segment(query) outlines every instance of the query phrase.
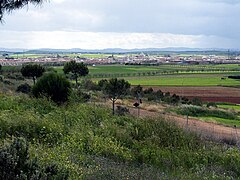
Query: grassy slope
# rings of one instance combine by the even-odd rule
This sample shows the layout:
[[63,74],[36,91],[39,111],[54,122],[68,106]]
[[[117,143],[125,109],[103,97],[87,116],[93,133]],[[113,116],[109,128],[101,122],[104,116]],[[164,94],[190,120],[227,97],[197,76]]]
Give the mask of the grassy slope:
[[1,132],[0,136],[1,140],[6,139],[9,135],[26,137],[30,143],[31,157],[38,157],[42,164],[56,163],[61,168],[69,171],[71,179],[86,178],[90,178],[94,179],[99,178],[123,179],[144,178],[148,179],[155,177],[155,179],[168,178],[180,178],[189,179],[196,178],[200,179],[205,178],[223,178],[230,177],[235,178],[240,176],[240,154],[238,150],[234,148],[228,149],[200,140],[196,135],[183,131],[174,125],[161,120],[161,118],[147,119],[138,119],[131,117],[112,117],[110,112],[107,108],[85,104],[70,104],[66,107],[58,107],[46,100],[37,100],[21,97],[17,97],[0,95],[0,128]]

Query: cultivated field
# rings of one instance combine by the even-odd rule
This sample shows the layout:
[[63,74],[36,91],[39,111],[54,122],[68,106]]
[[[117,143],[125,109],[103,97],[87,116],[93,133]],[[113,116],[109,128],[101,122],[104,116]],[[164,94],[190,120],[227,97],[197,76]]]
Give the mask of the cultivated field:
[[[171,94],[175,94],[188,97],[189,98],[198,97],[204,101],[211,102],[227,102],[239,104],[240,102],[240,92],[238,87],[240,87],[240,81],[232,79],[226,78],[230,75],[239,75],[238,64],[227,64],[225,65],[194,65],[190,66],[174,65],[162,65],[154,67],[150,66],[104,66],[90,67],[90,74],[95,75],[97,74],[101,77],[97,78],[93,78],[97,81],[100,79],[105,78],[117,77],[119,76],[129,81],[133,85],[140,85],[146,87],[154,87],[154,89],[160,89],[164,92],[170,92]],[[151,72],[160,72],[160,74],[151,75]],[[100,76],[101,73],[103,77]]]
[[[201,98],[203,101],[214,102],[226,102],[240,104],[240,93],[239,88],[228,87],[214,86],[208,87],[210,86],[190,87],[185,86],[179,87],[173,87],[165,86],[161,87],[155,86],[154,88],[155,90],[159,89],[164,92],[169,92],[172,94],[176,94],[190,98],[197,97]],[[226,105],[222,107],[224,107],[226,108],[231,106]]]
[[[188,98],[199,97],[204,101],[213,102],[221,102],[240,103],[240,92],[238,87],[240,87],[240,80],[230,79],[229,80],[228,76],[233,75],[240,75],[240,66],[237,64],[220,64],[218,65],[168,65],[150,66],[128,65],[115,65],[89,66],[90,74],[89,72],[89,77],[96,81],[106,78],[123,78],[129,81],[133,85],[140,85],[146,87],[154,87],[154,89],[160,89],[164,92],[170,92],[171,94],[175,94],[188,97]],[[61,67],[57,67],[56,70],[61,73],[63,73]]]

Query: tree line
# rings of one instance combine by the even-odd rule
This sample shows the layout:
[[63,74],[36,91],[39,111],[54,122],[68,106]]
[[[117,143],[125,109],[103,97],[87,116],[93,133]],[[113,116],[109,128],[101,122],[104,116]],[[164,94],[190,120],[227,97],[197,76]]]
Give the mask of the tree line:
[[[163,102],[175,105],[180,103],[183,104],[193,104],[198,101],[190,100],[188,98],[179,96],[175,94],[172,95],[168,92],[165,93],[160,90],[155,91],[151,88],[144,89],[140,85],[132,87],[129,82],[123,79],[112,78],[110,79],[103,79],[96,83],[88,79],[83,79],[79,84],[78,78],[86,76],[90,73],[89,72],[87,65],[83,63],[78,63],[75,61],[71,61],[64,64],[63,70],[65,75],[59,74],[53,70],[47,71],[44,67],[39,64],[29,64],[23,65],[20,71],[23,77],[27,78],[32,79],[33,83],[32,87],[26,83],[21,85],[17,88],[17,92],[28,93],[37,98],[45,96],[58,104],[62,104],[67,102],[71,98],[75,100],[80,99],[83,101],[87,101],[91,98],[89,94],[82,91],[84,88],[87,92],[92,91],[101,91],[112,103],[112,114],[115,114],[115,104],[117,100],[125,97],[139,99],[141,100],[136,102],[134,106],[139,106],[143,99],[149,101],[159,102]],[[73,80],[76,82],[74,84],[68,80]]]

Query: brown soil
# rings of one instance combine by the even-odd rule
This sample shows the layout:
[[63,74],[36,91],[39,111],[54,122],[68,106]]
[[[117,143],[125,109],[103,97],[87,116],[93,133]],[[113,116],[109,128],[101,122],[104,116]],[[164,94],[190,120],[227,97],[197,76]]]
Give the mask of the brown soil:
[[155,90],[157,90],[159,89],[164,92],[170,92],[171,94],[175,94],[174,93],[178,95],[183,96],[190,98],[197,97],[203,100],[203,101],[214,102],[228,102],[233,103],[240,104],[240,88],[226,87],[181,87],[166,87],[168,86],[158,87],[157,86],[152,88]]

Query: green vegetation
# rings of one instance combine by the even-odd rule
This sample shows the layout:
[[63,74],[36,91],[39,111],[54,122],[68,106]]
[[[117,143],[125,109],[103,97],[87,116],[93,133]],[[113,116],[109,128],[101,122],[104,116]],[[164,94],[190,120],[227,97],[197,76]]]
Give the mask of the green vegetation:
[[39,64],[26,64],[28,65],[24,65],[21,69],[21,73],[23,77],[32,78],[35,85],[35,83],[36,79],[42,76],[45,71],[45,68],[43,67]]
[[[133,65],[110,65],[88,66],[89,72],[87,77],[92,78],[96,81],[105,78],[116,78],[121,77],[129,81],[133,85],[156,86],[240,86],[240,80],[230,79],[226,77],[234,75],[239,75],[240,67],[236,64],[225,64],[223,65],[163,65],[155,66]],[[3,67],[3,72],[10,72],[19,71],[19,67]],[[54,67],[54,70],[63,75],[63,67]]]
[[3,141],[12,136],[20,136],[29,142],[29,158],[27,162],[37,159],[37,165],[43,170],[53,166],[57,176],[68,175],[70,179],[94,179],[98,178],[103,179],[107,178],[116,179],[153,178],[160,179],[179,178],[190,179],[195,178],[216,179],[233,179],[240,176],[240,153],[235,147],[228,148],[205,141],[201,140],[198,136],[180,129],[174,124],[164,121],[160,118],[148,119],[138,119],[133,117],[123,116],[111,116],[109,109],[98,105],[69,103],[67,106],[58,106],[51,102],[45,99],[33,99],[22,96],[16,97],[12,96],[0,95],[0,108],[1,112],[0,119],[0,136],[3,147]]
[[235,111],[240,111],[240,105],[230,104],[218,104],[217,106],[220,108],[228,109],[237,110]]
[[49,54],[30,54],[21,53],[17,54],[12,54],[8,57],[11,58],[17,58],[15,59],[20,58],[41,58],[46,57],[51,55]]
[[225,67],[218,65],[208,65],[204,66],[198,65],[185,66],[177,65],[170,65],[148,66],[120,66],[117,65],[113,66],[103,66],[89,67],[90,73],[90,77],[94,77],[97,81],[100,78],[123,77],[127,80],[133,85],[139,85],[137,84],[148,86],[240,86],[240,81],[226,78],[229,75],[233,74],[238,74],[239,69],[239,65],[226,65]]
[[0,148],[0,178],[3,179],[67,179],[68,174],[66,173],[60,172],[54,164],[45,167],[41,167],[37,158],[31,159],[30,160],[29,153],[29,145],[25,139],[23,138],[18,138],[14,139],[10,142],[5,142],[4,147]]
[[238,119],[239,120],[233,119],[222,118],[216,117],[199,117],[197,118],[203,121],[211,122],[219,124],[221,124],[233,127],[238,127],[239,129],[240,125],[240,120]]
[[146,86],[240,86],[240,81],[230,79],[226,79],[222,80],[221,77],[223,76],[219,75],[203,75],[197,74],[199,75],[188,74],[190,75],[175,75],[147,77],[125,78],[133,85],[138,85],[138,84]]
[[[154,66],[140,65],[105,65],[89,66],[90,74],[111,74],[128,73],[149,72],[160,72],[164,73],[169,72],[179,72],[190,73],[194,72],[199,73],[217,73],[232,72],[239,71],[240,67],[236,64],[213,65],[167,65],[163,64],[165,65]],[[60,70],[63,68],[59,67],[55,68]]]
[[45,97],[49,98],[55,102],[58,103],[63,103],[67,101],[71,91],[71,85],[69,81],[64,77],[61,75],[51,72],[53,73],[47,73],[42,76],[33,87],[32,90],[33,95],[38,98],[41,97]]
[[72,74],[74,80],[75,78],[76,84],[77,85],[78,83],[78,77],[81,76],[86,76],[89,72],[87,65],[86,65],[83,63],[76,63],[76,61],[71,61],[66,63],[65,62],[63,70],[65,74],[73,73]]
[[216,109],[217,108],[211,109],[199,106],[189,105],[183,105],[173,109],[170,108],[170,110],[182,115],[187,115],[195,117],[199,117],[197,118],[206,121],[211,121],[226,125],[235,126],[236,126],[240,127],[240,119],[237,113],[233,111],[227,111]]
[[112,102],[112,110],[113,116],[115,113],[115,103],[117,99],[121,98],[125,95],[127,94],[130,89],[130,85],[129,82],[125,81],[124,79],[120,79],[114,78],[115,79],[105,80],[100,81],[99,85],[104,93],[109,97]]

